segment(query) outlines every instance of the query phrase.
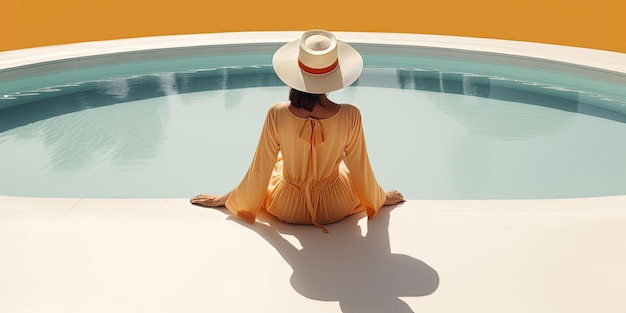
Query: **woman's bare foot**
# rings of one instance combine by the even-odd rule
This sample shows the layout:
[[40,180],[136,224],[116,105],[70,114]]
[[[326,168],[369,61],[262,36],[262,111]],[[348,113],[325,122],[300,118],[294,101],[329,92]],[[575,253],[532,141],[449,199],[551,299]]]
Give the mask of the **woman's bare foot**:
[[401,193],[396,190],[393,190],[386,193],[386,199],[384,203],[384,205],[393,205],[401,202],[405,202],[406,201],[403,197]]
[[228,198],[228,197],[212,195],[213,194],[200,194],[190,199],[190,203],[208,207],[217,207],[224,206]]

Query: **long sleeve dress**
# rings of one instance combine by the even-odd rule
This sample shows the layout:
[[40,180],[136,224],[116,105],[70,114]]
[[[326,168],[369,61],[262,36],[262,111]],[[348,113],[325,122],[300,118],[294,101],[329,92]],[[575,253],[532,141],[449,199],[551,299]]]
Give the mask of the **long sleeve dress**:
[[326,230],[323,225],[336,222],[352,214],[365,210],[371,219],[383,205],[386,197],[383,189],[378,185],[369,161],[361,121],[360,111],[353,105],[341,104],[339,111],[329,118],[321,119],[297,117],[288,108],[290,102],[281,102],[271,106],[267,114],[257,148],[252,163],[240,184],[234,189],[226,203],[226,207],[235,215],[253,224],[259,210],[264,209],[284,222],[299,224],[314,224]]

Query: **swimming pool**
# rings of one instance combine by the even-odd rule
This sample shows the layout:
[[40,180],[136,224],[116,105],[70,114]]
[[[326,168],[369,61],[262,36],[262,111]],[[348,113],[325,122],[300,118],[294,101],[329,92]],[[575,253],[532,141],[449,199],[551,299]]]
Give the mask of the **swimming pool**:
[[[626,234],[626,195],[567,199],[506,199],[456,200],[411,198],[399,207],[381,211],[382,215],[369,221],[359,215],[329,226],[329,235],[305,226],[275,225],[275,234],[262,222],[244,228],[222,212],[191,206],[186,198],[98,199],[83,197],[62,198],[0,195],[0,311],[114,312],[145,311],[176,312],[256,312],[260,306],[276,312],[337,312],[398,311],[393,303],[405,304],[404,311],[529,312],[550,311],[580,313],[595,311],[622,313],[626,308],[623,302],[626,252],[618,248]],[[0,54],[1,68],[20,66],[16,71],[1,73],[3,81],[51,74],[55,71],[131,61],[197,55],[199,50],[212,51],[211,46],[249,44],[268,47],[298,37],[298,32],[272,33],[218,34],[115,41],[43,48]],[[564,61],[567,73],[608,80],[619,87],[626,72],[626,62],[621,54],[513,42],[396,34],[345,34],[338,38],[371,46],[374,51],[381,45],[416,45],[432,57],[469,55],[475,60],[508,60],[510,65],[537,67],[562,72]],[[364,284],[362,279],[345,280],[346,275],[323,276],[327,281],[319,283],[317,272],[309,270],[314,262],[316,268],[335,268],[339,265],[379,266],[387,277],[421,278],[400,281],[390,289],[388,284]],[[245,88],[249,93],[210,90],[178,94],[169,100],[218,99],[241,103],[241,99],[268,100],[257,96],[284,98],[284,86],[269,86],[260,88]],[[390,92],[401,95],[440,97],[446,101],[459,94],[414,89],[415,80],[407,79],[405,89],[366,87],[364,100]],[[538,109],[540,117],[548,111],[568,119],[552,132],[559,133],[572,124],[572,110],[497,101],[498,105]],[[528,132],[547,132],[530,122],[526,127],[513,127],[517,132],[501,133],[508,143],[527,139]],[[480,133],[491,118],[472,125],[448,111],[431,109],[456,124]],[[133,84],[104,83],[112,100],[133,89]],[[129,113],[129,107],[146,105],[139,100],[107,106]],[[48,137],[54,145],[62,134],[74,139],[92,135],[73,131]],[[622,123],[612,118],[597,113],[583,116],[600,122]],[[373,116],[367,124],[379,121],[394,127],[414,127],[390,123],[382,116]],[[192,155],[195,150],[181,143],[177,155]],[[102,107],[76,111],[75,114],[96,114]],[[31,158],[28,153],[13,153],[15,160]],[[309,291],[323,291],[331,296],[321,299]],[[430,131],[438,125],[431,125],[422,136],[436,138]],[[175,173],[175,179],[187,179],[190,173]],[[136,164],[144,157],[138,149],[134,155]],[[70,114],[46,115],[46,119],[61,118]],[[395,150],[396,160],[408,157]],[[172,117],[159,108],[157,116]],[[177,81],[166,75],[159,82]],[[526,122],[542,120],[531,114]],[[462,99],[495,100],[474,96]],[[168,90],[169,83],[159,83],[161,89]],[[452,90],[462,89],[457,79]],[[15,179],[0,173],[0,180]],[[514,122],[504,120],[497,129]],[[332,253],[344,247],[348,253]],[[240,136],[237,132],[229,131],[227,136]],[[246,155],[227,154],[247,160]],[[478,107],[467,102],[466,110]],[[489,113],[496,105],[484,107]],[[262,111],[261,106],[245,108]],[[154,132],[154,124],[144,131]],[[342,286],[341,291],[327,286]],[[477,70],[489,70],[482,64]],[[99,160],[84,158],[87,163]],[[372,269],[355,267],[363,272]]]
[[[366,67],[360,79],[352,87],[331,94],[337,101],[357,104],[363,111],[366,135],[374,168],[381,183],[387,189],[398,188],[409,198],[430,199],[511,199],[564,198],[621,195],[626,193],[626,167],[620,165],[626,157],[626,146],[614,144],[626,136],[626,94],[623,87],[625,78],[620,73],[530,58],[399,45],[386,47],[379,44],[354,44],[363,54]],[[218,45],[192,49],[139,51],[130,56],[122,54],[76,59],[85,64],[73,69],[66,60],[53,61],[36,76],[23,73],[28,67],[4,71],[22,76],[0,84],[0,150],[8,152],[0,157],[0,172],[11,178],[0,182],[0,193],[15,196],[120,198],[183,198],[202,191],[225,192],[236,184],[245,172],[252,156],[265,110],[272,103],[285,100],[288,91],[270,67],[272,53],[279,44],[266,43],[254,45]],[[199,174],[203,171],[214,173],[210,180]]]

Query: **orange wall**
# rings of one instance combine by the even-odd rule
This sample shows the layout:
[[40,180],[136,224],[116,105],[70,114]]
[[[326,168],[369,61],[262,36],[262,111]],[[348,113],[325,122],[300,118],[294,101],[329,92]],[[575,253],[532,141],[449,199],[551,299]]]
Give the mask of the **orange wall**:
[[[270,1],[248,0],[241,1],[223,0],[180,0],[176,1],[120,0],[96,1],[74,0],[2,0],[0,20],[0,51],[38,46],[87,41],[161,35],[259,30],[302,30],[312,28],[321,28],[337,31],[381,31],[480,37],[550,43],[615,51],[626,53],[626,2],[619,0],[578,1],[574,0],[537,0],[515,1],[491,0],[473,1],[467,0],[408,1],[342,0],[276,0]],[[313,8],[307,12],[305,6]]]

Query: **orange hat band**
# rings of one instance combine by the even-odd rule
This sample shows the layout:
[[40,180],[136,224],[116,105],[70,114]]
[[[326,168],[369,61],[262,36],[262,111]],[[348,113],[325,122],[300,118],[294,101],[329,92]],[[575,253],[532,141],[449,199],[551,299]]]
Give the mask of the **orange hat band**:
[[325,74],[330,72],[334,70],[338,65],[338,59],[332,64],[330,66],[323,68],[311,68],[305,65],[298,58],[298,64],[301,69],[306,72],[310,74],[317,74],[317,75],[321,74]]

